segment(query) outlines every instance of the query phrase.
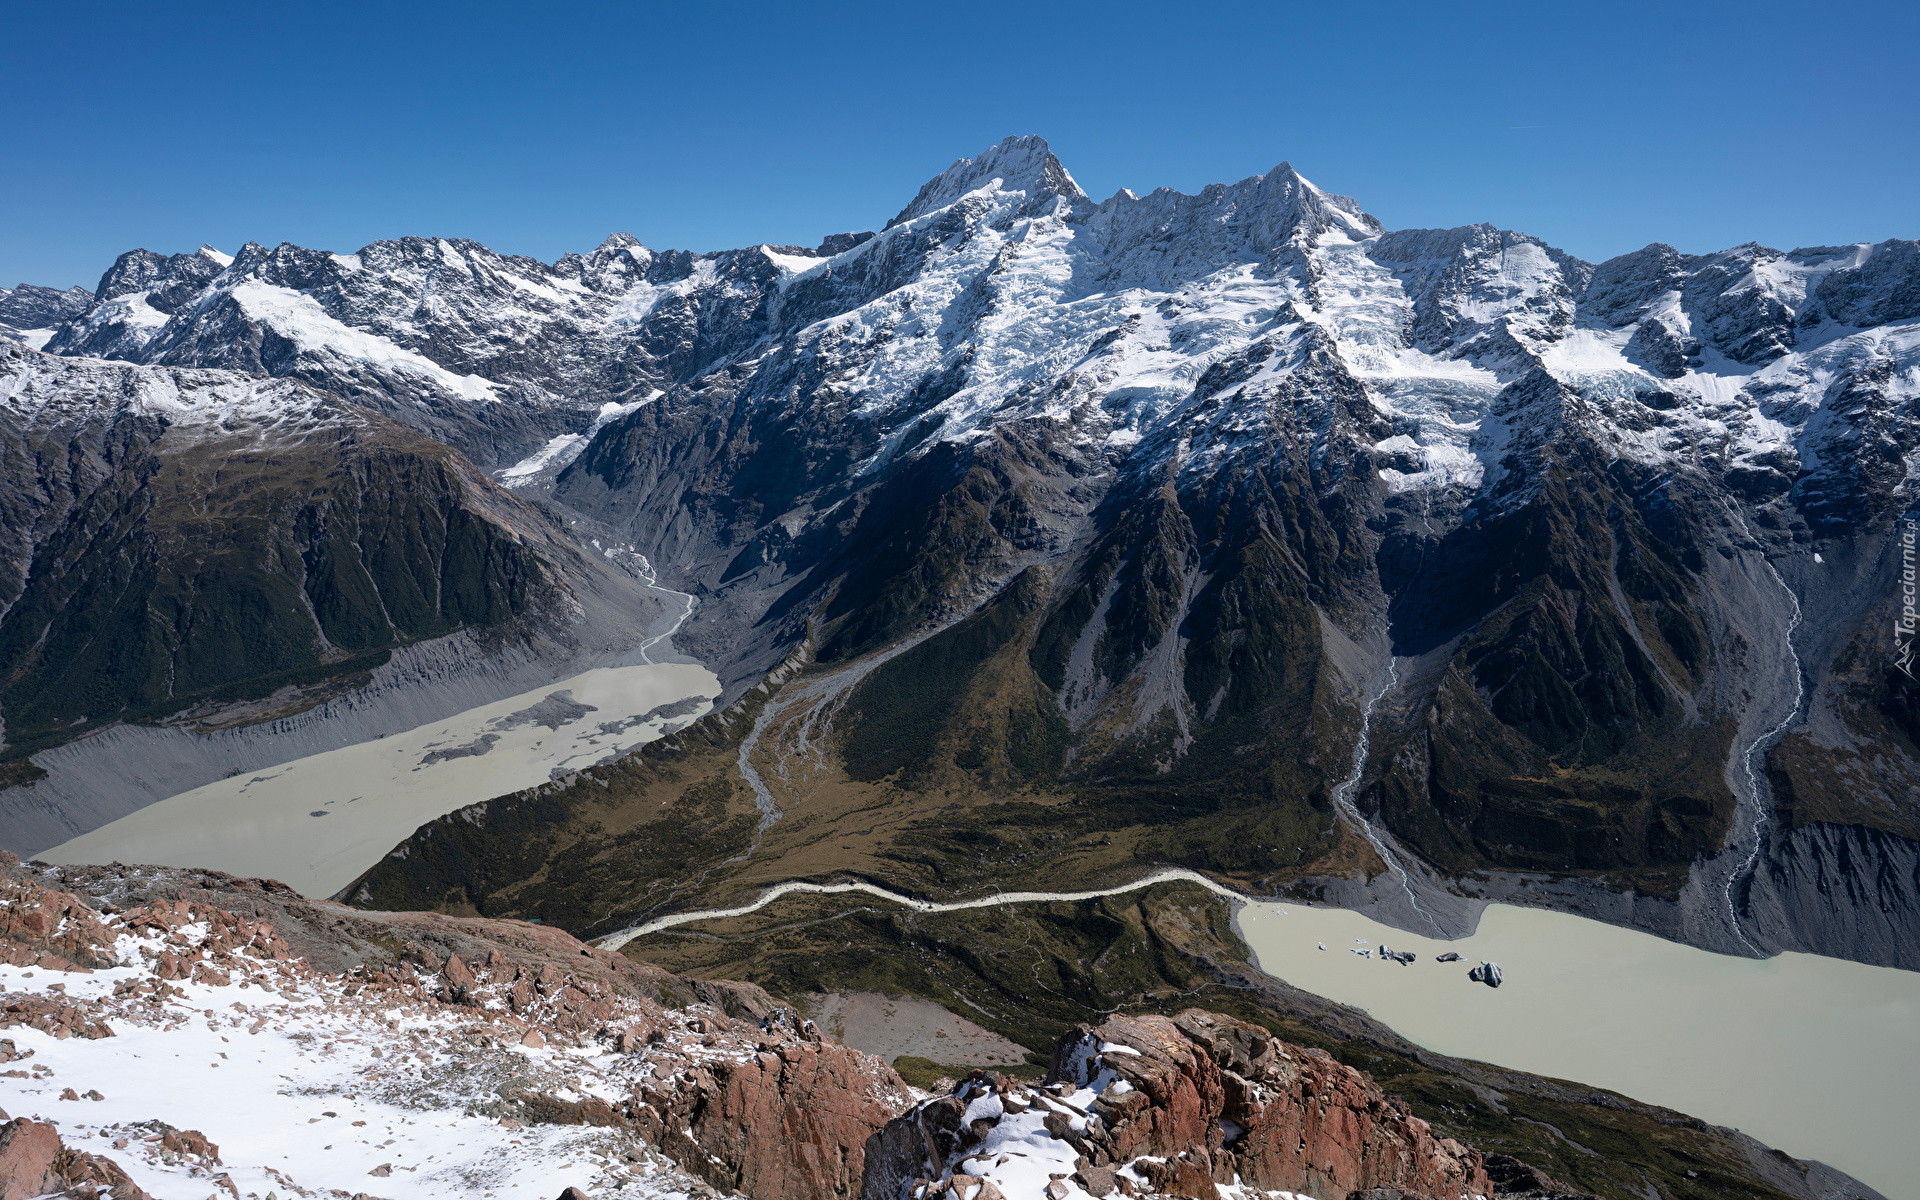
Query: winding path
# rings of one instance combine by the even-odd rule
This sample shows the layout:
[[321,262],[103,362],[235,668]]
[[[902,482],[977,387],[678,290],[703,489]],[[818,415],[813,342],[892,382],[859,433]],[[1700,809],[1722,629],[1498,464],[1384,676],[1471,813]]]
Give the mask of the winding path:
[[[1194,883],[1234,904],[1244,904],[1260,900],[1222,885],[1194,871],[1182,868],[1160,868],[1132,882],[1107,888],[1074,892],[1002,892],[971,900],[947,902],[920,900],[862,881],[828,884],[791,881],[776,884],[745,905],[672,914],[648,920],[594,941],[602,949],[617,950],[638,937],[681,925],[746,915],[789,895],[863,893],[923,913],[943,913],[1025,903],[1074,902],[1128,893],[1173,880]],[[827,698],[845,689],[876,666],[920,641],[916,639],[857,668],[815,683],[790,699],[768,704],[739,748],[738,766],[755,793],[762,817],[750,848],[701,874],[700,882],[715,868],[751,858],[769,827],[783,815],[749,756],[776,715],[800,700]],[[1365,769],[1369,749],[1371,721],[1376,706],[1398,680],[1390,660],[1387,684],[1364,705],[1360,737],[1355,749],[1353,771],[1334,793],[1341,813],[1354,823],[1400,880],[1412,906],[1444,937],[1438,922],[1419,903],[1403,867],[1352,803],[1351,795]]]
[[1125,885],[1079,892],[1006,892],[966,901],[942,902],[919,900],[861,881],[832,884],[785,882],[772,887],[748,904],[727,908],[681,913],[663,916],[597,940],[594,944],[607,950],[618,950],[633,939],[677,925],[746,915],[790,894],[829,894],[864,893],[922,913],[942,913],[1016,904],[1087,900],[1122,894],[1174,880],[1195,883],[1236,904],[1256,900],[1188,869],[1166,867]]
[[[810,703],[829,704],[877,667],[918,644],[939,630],[929,630],[865,661],[821,679],[797,685],[770,698],[739,745],[736,761],[739,771],[752,790],[760,816],[751,842],[743,851],[706,868],[693,882],[676,887],[650,908],[662,907],[690,887],[699,888],[715,870],[751,859],[763,843],[766,833],[785,813],[751,759],[765,733],[783,715],[798,706]],[[637,925],[600,940],[598,944],[616,949],[636,937],[659,928],[715,916],[740,915],[778,897],[771,892],[752,905],[738,910],[714,910],[676,915]],[[693,596],[687,596],[687,612],[665,633],[642,643],[641,651],[676,631],[692,610]],[[638,554],[649,586],[676,595],[687,595],[654,585],[651,564]],[[812,730],[816,711],[800,734],[803,754]],[[818,889],[823,885],[781,884],[787,889]],[[826,890],[843,891],[853,887],[834,885]],[[893,897],[905,903],[916,903],[905,897]],[[879,889],[868,888],[879,894],[894,896]]]

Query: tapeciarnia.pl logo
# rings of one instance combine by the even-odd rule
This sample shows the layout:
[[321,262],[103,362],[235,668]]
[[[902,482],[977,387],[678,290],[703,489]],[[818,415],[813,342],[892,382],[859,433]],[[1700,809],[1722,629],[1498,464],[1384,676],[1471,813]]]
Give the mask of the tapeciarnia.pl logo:
[[1894,667],[1914,679],[1915,637],[1917,627],[1916,600],[1916,528],[1920,521],[1910,516],[1903,520],[1902,536],[1901,609],[1894,626]]

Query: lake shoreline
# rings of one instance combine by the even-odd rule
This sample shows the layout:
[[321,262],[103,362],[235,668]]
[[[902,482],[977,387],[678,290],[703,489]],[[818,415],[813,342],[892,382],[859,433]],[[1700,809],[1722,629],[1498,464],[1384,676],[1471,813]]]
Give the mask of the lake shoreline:
[[546,782],[555,775],[617,757],[699,718],[721,692],[718,679],[700,664],[657,663],[595,669],[407,729],[220,779],[158,801],[35,856],[51,863],[135,862],[221,870],[236,875],[274,878],[313,898],[333,897],[429,821],[469,805]]

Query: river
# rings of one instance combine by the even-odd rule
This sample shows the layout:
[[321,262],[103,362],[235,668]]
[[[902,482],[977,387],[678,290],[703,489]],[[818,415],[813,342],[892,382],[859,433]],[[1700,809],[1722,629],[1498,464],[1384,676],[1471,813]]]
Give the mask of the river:
[[[1472,937],[1445,943],[1404,933],[1350,910],[1255,902],[1240,909],[1237,925],[1264,971],[1304,990],[1365,1010],[1410,1040],[1441,1053],[1594,1085],[1734,1127],[1776,1148],[1837,1167],[1895,1200],[1920,1200],[1920,1175],[1908,1137],[1920,1104],[1920,974],[1793,952],[1762,960],[1716,954],[1568,914],[1504,905],[1489,906]],[[1500,964],[1505,981],[1495,990],[1467,979],[1468,969],[1484,959]],[[1407,966],[1377,958],[1381,944],[1419,956]],[[1436,955],[1460,953],[1462,962],[1436,963]]]
[[237,875],[275,878],[311,897],[326,897],[340,891],[426,822],[473,803],[543,783],[557,770],[577,769],[631,750],[703,715],[720,691],[717,677],[700,665],[668,663],[599,669],[402,732],[236,776],[172,796],[35,856],[53,863],[125,862],[213,868]]

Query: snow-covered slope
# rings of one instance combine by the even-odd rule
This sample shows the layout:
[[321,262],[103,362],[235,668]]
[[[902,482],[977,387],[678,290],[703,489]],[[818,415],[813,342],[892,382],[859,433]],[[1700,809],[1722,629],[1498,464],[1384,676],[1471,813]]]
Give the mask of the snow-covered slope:
[[117,358],[164,365],[220,367],[297,378],[376,409],[459,447],[486,467],[509,465],[549,440],[582,433],[607,403],[629,403],[716,356],[711,332],[694,329],[701,307],[718,312],[721,339],[732,322],[750,325],[761,288],[817,264],[817,254],[792,247],[759,247],[724,255],[654,254],[629,235],[615,234],[590,254],[566,256],[554,265],[502,255],[465,239],[411,238],[372,244],[353,254],[248,244],[231,258],[211,249],[167,258],[142,250],[127,253],[103,277],[96,302],[48,343],[54,353]]
[[[39,1196],[42,1170],[84,1183],[83,1154],[112,1194],[174,1200],[213,1195],[410,1198],[556,1195],[571,1185],[598,1197],[715,1197],[716,1190],[799,1200],[836,1200],[858,1190],[861,1143],[917,1097],[882,1062],[830,1042],[751,986],[690,982],[586,947],[564,934],[508,922],[377,919],[299,900],[277,883],[146,867],[35,874],[7,856],[0,864],[0,1119],[34,1123],[0,1142],[0,1184]],[[36,1159],[19,1134],[65,1146]],[[118,903],[77,896],[60,885],[108,891]],[[782,1136],[755,1138],[754,1121],[770,1121]]]

